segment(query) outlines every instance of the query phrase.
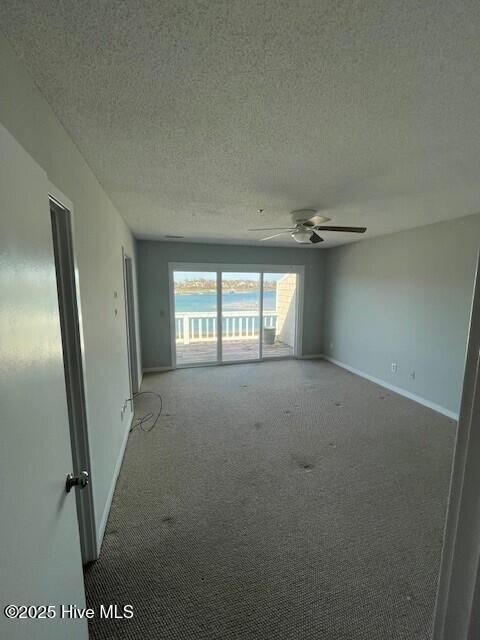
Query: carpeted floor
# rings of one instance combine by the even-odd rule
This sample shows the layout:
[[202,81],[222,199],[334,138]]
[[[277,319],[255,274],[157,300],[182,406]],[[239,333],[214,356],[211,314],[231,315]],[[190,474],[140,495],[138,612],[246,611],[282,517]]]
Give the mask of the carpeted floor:
[[[324,361],[286,361],[257,364],[192,369],[145,376],[142,388],[159,391],[164,399],[164,414],[154,431],[131,433],[115,495],[100,559],[85,572],[88,606],[103,604],[134,605],[133,620],[91,620],[90,631],[92,639],[167,640],[398,640],[429,639],[434,602],[455,429],[453,421]],[[139,416],[153,408],[153,400],[143,397],[136,406]]]

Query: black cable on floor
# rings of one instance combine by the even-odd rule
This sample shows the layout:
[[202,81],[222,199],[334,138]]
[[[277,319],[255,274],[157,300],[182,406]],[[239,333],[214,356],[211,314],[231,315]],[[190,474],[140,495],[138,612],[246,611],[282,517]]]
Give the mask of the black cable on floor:
[[[161,415],[163,407],[163,400],[160,394],[153,391],[142,391],[134,394],[132,398],[128,399],[133,402],[140,396],[148,394],[156,396],[159,400],[160,405],[157,412],[153,411],[142,416],[137,419],[132,425],[129,432],[131,432],[138,428],[145,432],[149,432],[154,429]],[[144,425],[150,421],[155,415],[155,418],[152,424],[147,428]]]

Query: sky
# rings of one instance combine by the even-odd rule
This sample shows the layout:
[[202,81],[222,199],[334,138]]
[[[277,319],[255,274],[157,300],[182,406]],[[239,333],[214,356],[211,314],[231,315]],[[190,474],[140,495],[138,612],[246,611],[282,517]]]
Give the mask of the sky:
[[[213,280],[215,279],[215,272],[203,272],[197,271],[193,272],[181,271],[182,272],[176,271],[174,274],[174,280],[177,282],[188,280],[202,279]],[[224,272],[224,279],[231,280],[253,280],[255,281],[259,279],[259,273],[246,273]],[[265,273],[265,279],[270,281],[274,280],[277,281],[285,274],[281,273],[277,274]]]

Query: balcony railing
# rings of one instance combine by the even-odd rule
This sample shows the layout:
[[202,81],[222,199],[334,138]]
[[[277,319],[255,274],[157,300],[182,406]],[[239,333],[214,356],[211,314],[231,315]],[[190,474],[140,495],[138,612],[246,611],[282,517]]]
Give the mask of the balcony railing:
[[[189,344],[195,342],[217,341],[217,312],[177,312],[175,316],[175,337],[177,343]],[[258,312],[254,311],[227,311],[222,313],[222,338],[232,340],[251,339],[259,336],[260,321]],[[276,327],[277,313],[273,311],[268,311],[263,314],[263,327]]]

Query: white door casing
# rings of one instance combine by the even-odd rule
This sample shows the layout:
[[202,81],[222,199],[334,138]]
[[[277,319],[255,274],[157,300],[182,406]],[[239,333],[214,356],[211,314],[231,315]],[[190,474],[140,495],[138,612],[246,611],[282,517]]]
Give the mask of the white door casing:
[[448,507],[433,629],[433,640],[477,640],[480,636],[480,448],[480,259],[478,260],[470,322],[464,381],[452,472]]

